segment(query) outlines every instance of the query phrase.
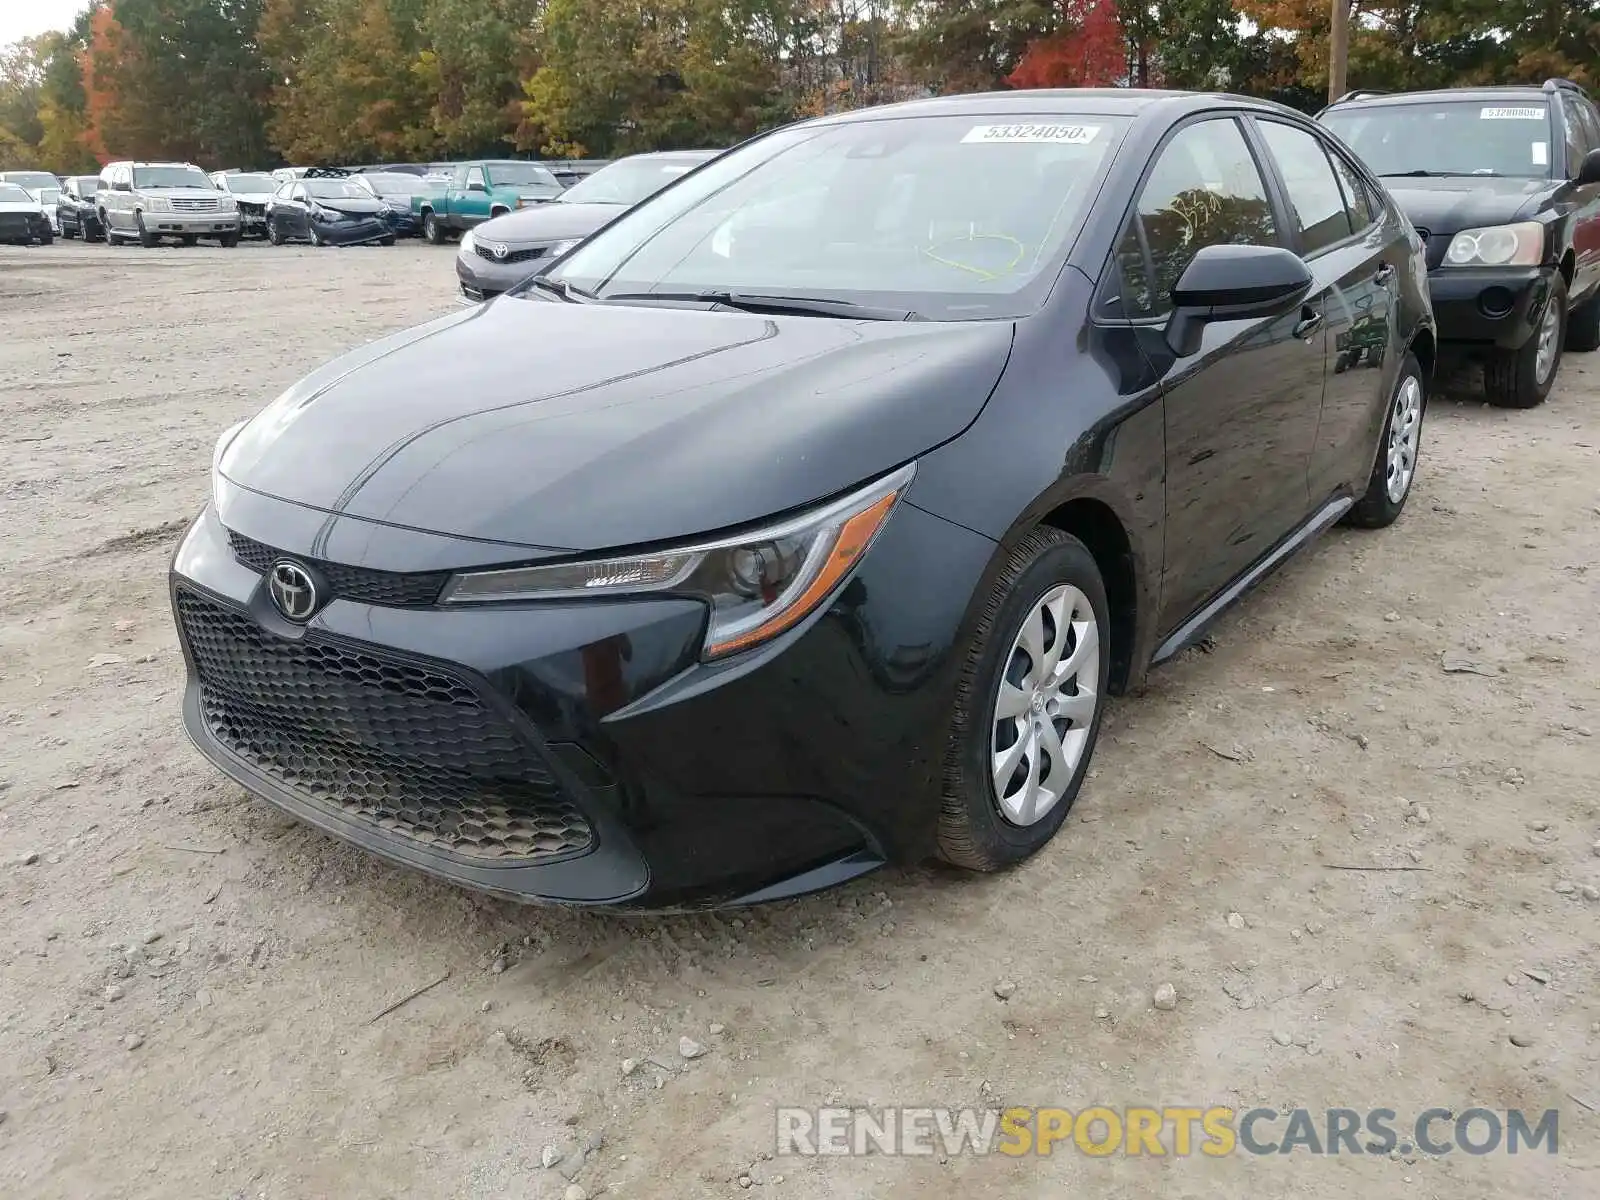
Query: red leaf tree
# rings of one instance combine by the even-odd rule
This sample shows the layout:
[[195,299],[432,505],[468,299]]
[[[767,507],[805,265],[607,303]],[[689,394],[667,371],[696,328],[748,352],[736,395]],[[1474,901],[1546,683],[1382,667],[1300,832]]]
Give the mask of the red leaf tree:
[[1013,88],[1066,87],[1106,87],[1123,83],[1127,77],[1127,42],[1116,0],[1059,0],[1063,23],[1055,34],[1032,41],[1015,69],[1006,79]]

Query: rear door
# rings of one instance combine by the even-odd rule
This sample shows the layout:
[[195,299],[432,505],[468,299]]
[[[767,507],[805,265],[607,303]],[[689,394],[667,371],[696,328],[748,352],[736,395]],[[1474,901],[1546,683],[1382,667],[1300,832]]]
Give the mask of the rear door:
[[1395,346],[1400,270],[1411,254],[1400,223],[1374,221],[1361,175],[1319,131],[1271,118],[1257,117],[1254,124],[1278,173],[1298,250],[1316,279],[1308,303],[1322,322],[1327,378],[1315,443],[1307,467],[1312,504],[1320,504],[1341,489],[1364,481],[1372,462],[1391,384],[1399,364]]

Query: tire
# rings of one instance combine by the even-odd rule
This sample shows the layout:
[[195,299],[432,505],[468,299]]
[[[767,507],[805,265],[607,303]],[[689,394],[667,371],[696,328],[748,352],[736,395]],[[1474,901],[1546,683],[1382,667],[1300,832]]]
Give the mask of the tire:
[[53,244],[54,234],[48,231],[42,235],[38,239],[41,246]]
[[159,238],[147,230],[143,221],[142,213],[136,213],[136,222],[137,234],[140,245],[145,248],[155,248],[159,243]]
[[430,245],[443,245],[447,239],[447,234],[433,210],[425,210],[423,217],[423,236]]
[[325,241],[317,230],[314,223],[308,221],[308,228],[310,244],[314,247],[321,247],[325,245]]
[[[1415,479],[1420,453],[1427,399],[1426,379],[1415,356],[1408,352],[1402,360],[1402,368],[1389,401],[1376,456],[1365,492],[1343,518],[1342,523],[1355,527],[1373,529],[1386,527],[1395,521],[1404,507]],[[1399,476],[1394,481],[1396,486],[1391,488],[1391,472]]]
[[229,249],[236,247],[239,243],[240,239],[240,235],[238,232],[221,234],[218,240],[221,247]]
[[193,247],[197,245],[198,239],[196,235],[182,235],[180,239],[182,246],[187,247]]
[[[1108,607],[1103,579],[1093,556],[1079,540],[1061,531],[1043,526],[1029,533],[1011,552],[984,605],[957,687],[947,746],[937,837],[939,856],[952,865],[979,872],[995,871],[1030,857],[1054,836],[1074,803],[1092,756],[1105,705],[1110,656]],[[1004,813],[994,777],[993,757],[1002,732],[1017,739],[1001,747],[1002,752],[1030,738],[1029,721],[1038,729],[1040,716],[1051,711],[1031,705],[1015,717],[997,718],[1002,682],[1024,683],[1020,694],[1028,695],[1033,658],[1020,643],[1024,626],[1046,599],[1063,591],[1076,635],[1079,615],[1092,615],[1093,650],[1086,636],[1065,653],[1063,628],[1052,631],[1040,617],[1039,638],[1070,662],[1084,654],[1072,694],[1057,697],[1067,703],[1083,696],[1082,675],[1093,674],[1086,720],[1074,721],[1067,732],[1078,734],[1066,745],[1077,755],[1070,765],[1040,749],[1038,742],[1021,752],[1015,768],[1031,779],[1030,769],[1039,771],[1041,780],[1065,772],[1065,782],[1050,791],[1048,808],[1022,821]],[[1002,781],[1009,804],[1024,792],[1013,792],[1016,774]],[[1010,719],[1018,723],[1015,731],[1001,725]]]
[[59,236],[64,240],[71,240],[76,234],[77,230],[70,230],[63,221]]
[[105,242],[104,223],[97,221],[93,224],[85,223],[83,236],[86,242]]
[[396,243],[396,238],[391,235],[379,239],[379,244],[386,247],[393,247]]
[[[1548,397],[1559,371],[1567,314],[1567,290],[1565,281],[1558,273],[1552,279],[1540,325],[1519,350],[1498,352],[1484,362],[1485,393],[1488,403],[1496,407],[1526,409],[1538,406]],[[1550,332],[1553,339],[1553,357],[1541,379],[1539,370],[1539,348],[1546,335],[1546,322],[1552,315],[1556,326]]]
[[279,224],[275,221],[269,221],[267,228],[267,239],[269,243],[274,246],[282,246],[284,241]]
[[1565,351],[1570,352],[1590,352],[1600,349],[1600,289],[1582,304],[1570,310],[1565,340]]

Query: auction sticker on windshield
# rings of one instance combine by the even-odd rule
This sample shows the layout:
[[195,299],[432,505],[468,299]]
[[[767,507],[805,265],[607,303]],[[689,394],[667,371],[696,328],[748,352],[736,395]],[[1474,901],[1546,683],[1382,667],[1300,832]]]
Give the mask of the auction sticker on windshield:
[[961,140],[965,143],[986,142],[1073,144],[1080,145],[1090,143],[1100,132],[1100,126],[1068,124],[1010,124],[974,126]]
[[1480,120],[1545,120],[1547,116],[1546,110],[1540,107],[1485,107],[1480,110]]

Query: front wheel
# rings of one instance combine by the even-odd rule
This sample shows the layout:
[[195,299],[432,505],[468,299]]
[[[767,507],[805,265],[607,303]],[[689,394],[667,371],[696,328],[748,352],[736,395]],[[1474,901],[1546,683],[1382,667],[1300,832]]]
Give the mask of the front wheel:
[[269,221],[267,228],[267,239],[272,246],[280,246],[284,244],[284,241],[279,224],[275,221]]
[[1383,528],[1394,522],[1403,508],[1414,480],[1420,454],[1421,436],[1426,405],[1426,386],[1418,360],[1409,351],[1402,361],[1401,371],[1389,404],[1377,455],[1365,492],[1344,517],[1343,523],[1362,528]]
[[143,220],[142,213],[136,215],[136,227],[138,239],[142,247],[151,248],[158,246],[159,239],[156,235],[147,230]]
[[219,238],[219,243],[222,248],[234,248],[239,244],[240,234],[236,232],[222,234]]
[[308,223],[309,239],[312,246],[317,247],[322,247],[327,243],[318,230],[314,222]]
[[1559,274],[1553,277],[1540,321],[1533,336],[1518,350],[1497,352],[1484,363],[1485,394],[1489,403],[1497,407],[1527,409],[1543,403],[1552,389],[1560,363],[1566,326],[1568,293],[1565,281]]
[[388,247],[396,245],[396,238],[391,235],[379,238],[379,244]]
[[442,245],[446,240],[446,233],[434,211],[430,210],[423,215],[423,234],[428,243],[434,245]]
[[943,794],[937,832],[939,855],[950,864],[977,871],[994,871],[1029,857],[1053,837],[1076,799],[1092,755],[1104,707],[1110,663],[1108,602],[1099,566],[1083,543],[1063,531],[1041,526],[1027,535],[1011,552],[985,604],[958,684],[946,753]]

